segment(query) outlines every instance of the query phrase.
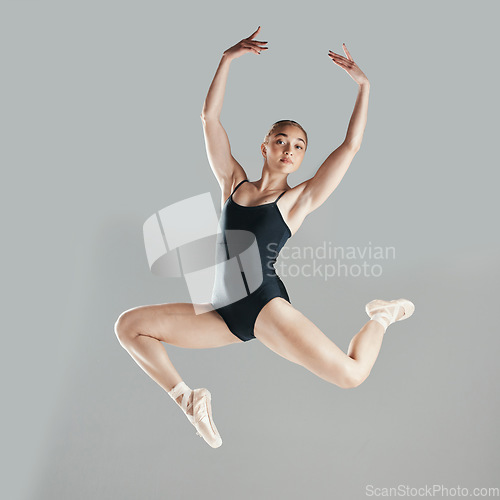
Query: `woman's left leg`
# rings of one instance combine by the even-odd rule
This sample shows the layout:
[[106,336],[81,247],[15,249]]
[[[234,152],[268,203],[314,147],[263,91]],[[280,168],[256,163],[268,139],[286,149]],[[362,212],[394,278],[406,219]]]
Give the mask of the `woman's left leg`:
[[[361,384],[369,375],[379,353],[384,335],[384,327],[376,321],[369,320],[353,338],[349,345],[348,354],[345,353],[312,322],[304,315],[283,298],[277,297],[267,303],[259,314],[255,323],[254,332],[255,337],[265,345],[282,357],[302,366],[321,378],[342,388],[353,388]],[[398,318],[405,314],[401,309]]]

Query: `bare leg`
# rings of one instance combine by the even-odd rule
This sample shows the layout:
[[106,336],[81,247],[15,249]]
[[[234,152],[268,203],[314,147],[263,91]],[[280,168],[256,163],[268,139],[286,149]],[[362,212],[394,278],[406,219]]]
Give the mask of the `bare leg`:
[[374,365],[380,351],[384,335],[384,329],[380,323],[369,320],[352,339],[349,346],[347,355],[357,362],[362,372],[369,374]]
[[[262,343],[281,356],[304,367],[321,378],[343,388],[357,387],[367,378],[378,356],[384,335],[384,328],[378,322],[369,320],[353,338],[349,345],[348,354],[345,353],[312,322],[299,311],[281,297],[270,300],[261,311],[255,324],[255,335]],[[405,314],[401,309],[398,318]]]
[[[115,324],[115,331],[120,343],[142,369],[149,376],[168,393],[176,385],[183,380],[172,363],[161,341],[179,347],[192,348],[211,348],[218,347],[242,341],[231,333],[222,319],[215,311],[209,311],[202,314],[196,314],[193,305],[189,303],[172,303],[137,307],[122,313]],[[179,396],[176,400],[179,405],[183,396]],[[188,408],[188,413],[192,413],[192,409]]]
[[[124,340],[124,331],[121,324],[116,330],[120,343],[142,369],[147,374],[167,392],[169,392],[176,385],[183,380],[172,363],[163,344],[159,340],[140,333],[135,329],[134,334],[128,333],[126,340]],[[180,404],[181,395],[176,401]]]

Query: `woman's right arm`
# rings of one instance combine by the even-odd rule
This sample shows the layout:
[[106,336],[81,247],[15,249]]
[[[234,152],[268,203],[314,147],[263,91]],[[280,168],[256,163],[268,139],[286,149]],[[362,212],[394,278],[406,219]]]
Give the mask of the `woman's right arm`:
[[201,115],[208,158],[209,162],[222,190],[224,201],[227,191],[231,192],[234,182],[247,178],[246,174],[242,167],[232,156],[228,136],[220,121],[220,117],[229,69],[232,60],[248,52],[260,53],[260,50],[268,48],[258,46],[268,42],[259,42],[253,39],[259,31],[260,27],[249,37],[244,39],[224,52],[206,97]]
[[226,52],[224,52],[221,59],[210,87],[205,100],[202,111],[201,116],[203,122],[210,121],[219,121],[222,109],[223,101],[230,65],[232,61],[232,57]]

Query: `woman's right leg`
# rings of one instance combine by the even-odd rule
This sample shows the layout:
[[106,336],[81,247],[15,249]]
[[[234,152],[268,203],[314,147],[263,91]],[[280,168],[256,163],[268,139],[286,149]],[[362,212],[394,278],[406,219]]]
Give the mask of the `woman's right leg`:
[[[140,306],[126,311],[121,314],[115,324],[115,332],[120,343],[143,370],[168,393],[176,385],[183,380],[172,363],[164,347],[161,342],[185,348],[210,348],[219,347],[234,343],[243,342],[239,338],[232,334],[219,314],[213,310],[209,310],[208,305],[200,305],[208,310],[201,314],[196,314],[192,303],[168,303],[155,305]],[[177,400],[180,406],[181,396]]]

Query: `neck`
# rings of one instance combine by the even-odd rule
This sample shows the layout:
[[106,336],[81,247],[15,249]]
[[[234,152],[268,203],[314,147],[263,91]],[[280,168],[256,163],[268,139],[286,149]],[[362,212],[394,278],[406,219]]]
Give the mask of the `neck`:
[[261,178],[254,182],[254,184],[260,192],[284,190],[291,189],[287,182],[288,173],[272,171],[267,163],[267,159],[262,170]]

